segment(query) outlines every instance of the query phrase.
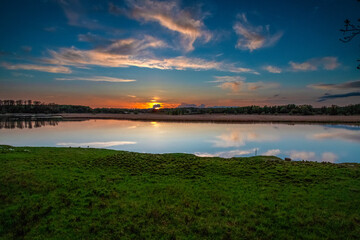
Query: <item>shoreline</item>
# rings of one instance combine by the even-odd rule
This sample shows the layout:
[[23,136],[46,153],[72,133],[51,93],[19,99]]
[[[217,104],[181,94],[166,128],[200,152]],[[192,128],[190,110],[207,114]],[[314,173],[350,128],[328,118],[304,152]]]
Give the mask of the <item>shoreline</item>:
[[103,113],[99,114],[83,113],[65,113],[61,114],[0,114],[0,117],[5,118],[20,118],[43,119],[75,120],[104,119],[129,120],[148,121],[158,121],[181,122],[207,122],[240,123],[264,123],[269,122],[300,123],[332,123],[355,124],[360,124],[360,115],[343,116],[343,115],[289,115],[255,115],[257,114],[237,115],[211,114],[187,115],[172,115],[152,113],[126,114],[109,114]]
[[273,122],[296,123],[337,123],[360,124],[360,115],[348,116],[340,116],[318,115],[303,116],[285,115],[230,115],[216,114],[182,115],[153,114],[150,113],[146,114],[60,114],[64,120],[95,119],[109,119],[126,120],[149,121],[183,122],[211,122],[234,123],[260,123]]

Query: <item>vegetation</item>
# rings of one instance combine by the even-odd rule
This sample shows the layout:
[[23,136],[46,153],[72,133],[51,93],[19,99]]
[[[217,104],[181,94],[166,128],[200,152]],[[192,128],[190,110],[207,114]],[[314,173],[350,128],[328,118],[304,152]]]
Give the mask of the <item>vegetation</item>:
[[287,162],[274,157],[258,157],[225,159],[217,158],[202,158],[187,154],[146,154],[98,149],[64,148],[40,148],[0,146],[0,239],[7,239],[261,239],[357,239],[360,235],[360,169],[358,164],[338,164],[307,162]]
[[328,107],[324,106],[320,108],[316,108],[310,105],[299,105],[291,104],[279,106],[264,106],[228,107],[206,107],[197,108],[193,107],[181,108],[171,108],[149,109],[132,109],[110,108],[91,108],[87,106],[71,105],[46,104],[39,101],[23,100],[0,100],[0,113],[42,113],[47,114],[70,113],[111,113],[126,114],[149,113],[161,113],[173,115],[198,114],[278,114],[301,115],[360,115],[360,104],[357,104],[345,106],[339,106],[333,105]]

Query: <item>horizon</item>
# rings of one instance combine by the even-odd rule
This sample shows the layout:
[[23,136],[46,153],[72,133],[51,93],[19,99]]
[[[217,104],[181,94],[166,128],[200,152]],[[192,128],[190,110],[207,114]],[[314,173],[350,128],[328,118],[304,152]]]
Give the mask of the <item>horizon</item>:
[[318,107],[335,105],[342,106],[360,103],[360,70],[356,69],[359,52],[359,35],[347,44],[339,40],[344,37],[340,30],[344,28],[344,20],[348,19],[354,23],[359,17],[360,4],[357,0],[309,1],[292,2],[286,1],[240,1],[234,2],[206,1],[163,1],[141,0],[107,1],[55,0],[39,1],[14,1],[4,0],[0,12],[1,23],[0,56],[0,95],[2,99],[37,99],[42,102],[53,102],[63,105],[78,105],[102,108],[147,109],[159,104],[163,108],[176,108],[180,105],[239,107],[255,105],[260,106],[275,106],[292,104]]

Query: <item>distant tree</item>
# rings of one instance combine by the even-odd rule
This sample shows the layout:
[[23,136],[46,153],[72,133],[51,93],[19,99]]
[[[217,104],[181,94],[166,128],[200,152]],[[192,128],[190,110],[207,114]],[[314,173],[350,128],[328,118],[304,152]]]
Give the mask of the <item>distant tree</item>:
[[[344,29],[340,29],[344,36],[339,40],[345,43],[346,43],[350,42],[353,38],[360,34],[360,17],[357,21],[359,22],[359,25],[353,23],[348,19],[347,19],[344,21],[345,25],[344,24]],[[360,69],[360,63],[357,67],[357,69]],[[360,59],[356,60],[360,62]],[[360,2],[360,0],[358,0],[356,1]]]

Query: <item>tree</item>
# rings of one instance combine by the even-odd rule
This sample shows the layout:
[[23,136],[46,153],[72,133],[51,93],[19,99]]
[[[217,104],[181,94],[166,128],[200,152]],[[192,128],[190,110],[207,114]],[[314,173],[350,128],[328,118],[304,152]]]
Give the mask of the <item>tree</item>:
[[[359,25],[354,24],[348,19],[347,19],[344,21],[345,25],[344,24],[344,29],[340,29],[340,30],[343,34],[344,35],[343,38],[340,38],[340,41],[346,43],[350,42],[353,38],[360,34],[360,17],[357,21],[359,22]],[[357,67],[357,69],[360,69],[360,63]],[[356,60],[360,62],[360,59]],[[359,2],[360,2],[360,0],[356,0]]]

